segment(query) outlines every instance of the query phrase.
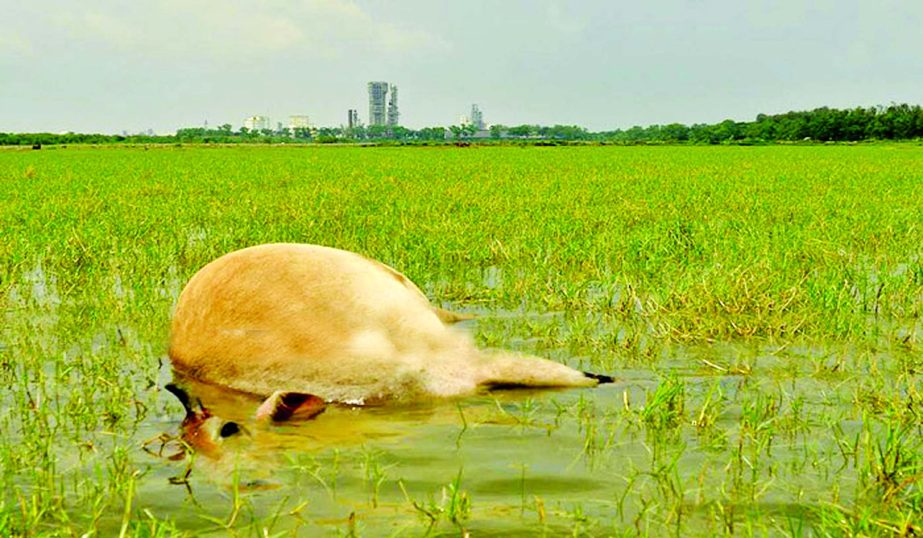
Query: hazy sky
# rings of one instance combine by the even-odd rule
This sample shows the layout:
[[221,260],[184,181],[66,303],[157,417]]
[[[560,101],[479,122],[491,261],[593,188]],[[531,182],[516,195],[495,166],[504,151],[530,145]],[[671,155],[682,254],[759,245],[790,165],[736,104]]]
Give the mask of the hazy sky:
[[41,0],[0,0],[0,131],[174,131],[177,127],[229,123],[239,128],[245,115],[261,114],[286,123],[290,114],[308,114],[315,125],[345,124],[347,108],[358,108],[362,122],[368,121],[367,81],[384,80],[398,85],[402,124],[412,127],[453,124],[477,102],[489,123],[577,124],[599,130],[678,121],[686,123],[752,119],[758,112],[779,112],[824,106],[845,107],[903,102],[923,104],[923,0],[567,0],[248,0]]

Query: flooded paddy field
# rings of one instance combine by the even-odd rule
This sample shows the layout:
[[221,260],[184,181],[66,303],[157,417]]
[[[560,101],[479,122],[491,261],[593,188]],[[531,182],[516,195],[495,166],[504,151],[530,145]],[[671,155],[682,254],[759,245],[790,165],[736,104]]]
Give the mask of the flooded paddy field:
[[[923,528],[923,146],[894,145],[853,147],[660,147],[456,148],[200,147],[74,148],[0,152],[0,352],[0,534],[81,536],[498,535],[915,535]],[[478,315],[461,325],[483,346],[518,350],[617,378],[615,383],[591,389],[495,391],[464,399],[388,407],[331,407],[311,421],[267,425],[250,419],[259,401],[218,391],[203,399],[218,419],[239,421],[242,431],[196,452],[178,438],[184,408],[164,387],[172,378],[166,351],[171,310],[187,278],[211,259],[247,245],[282,241],[324,244],[363,253],[404,272],[439,306]]]

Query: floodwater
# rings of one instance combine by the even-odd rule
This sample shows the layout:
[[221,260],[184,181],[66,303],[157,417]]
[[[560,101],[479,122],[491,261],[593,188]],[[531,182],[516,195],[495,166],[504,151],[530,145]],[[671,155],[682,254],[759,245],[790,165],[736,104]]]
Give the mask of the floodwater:
[[[557,532],[581,522],[559,516],[595,506],[609,512],[618,475],[599,472],[613,464],[600,456],[587,459],[588,445],[601,442],[566,418],[567,409],[598,400],[622,401],[624,393],[637,393],[641,385],[635,382],[621,382],[596,389],[560,391],[505,390],[459,400],[400,407],[330,407],[312,420],[265,424],[250,418],[260,402],[229,393],[222,399],[212,392],[216,420],[240,422],[242,433],[217,441],[218,449],[172,462],[167,457],[180,450],[177,440],[167,440],[162,456],[152,456],[154,470],[137,492],[142,499],[161,498],[166,502],[146,505],[157,512],[171,514],[181,527],[201,528],[203,509],[213,517],[228,518],[235,483],[246,500],[248,516],[263,519],[280,510],[284,514],[307,501],[298,517],[280,517],[275,530],[298,528],[307,535],[321,529],[346,531],[358,525],[366,535],[384,535],[405,531],[414,536],[435,529],[456,535],[462,527],[478,535],[493,532],[508,534],[511,530]],[[450,515],[453,480],[471,504],[470,514]],[[645,457],[641,440],[617,440],[621,456]],[[167,432],[178,432],[178,421],[159,425]],[[161,440],[149,444],[147,449],[158,452]],[[188,483],[174,483],[189,470]],[[153,438],[158,425],[148,424]]]
[[[208,448],[185,445],[180,433],[184,412],[178,400],[162,388],[173,379],[167,358],[136,342],[140,331],[123,325],[90,337],[82,352],[58,337],[60,301],[56,282],[38,265],[9,294],[9,323],[27,318],[36,352],[50,358],[27,390],[4,395],[4,405],[31,392],[54,396],[59,409],[67,409],[68,400],[92,399],[92,392],[44,381],[84,368],[95,375],[107,360],[117,372],[132,362],[162,364],[151,379],[122,379],[122,390],[141,392],[155,402],[140,422],[111,431],[98,430],[79,445],[65,437],[52,440],[59,472],[80,467],[77,450],[99,450],[105,461],[120,462],[138,470],[131,509],[137,520],[168,520],[181,530],[220,536],[232,529],[244,535],[421,535],[608,535],[621,533],[703,535],[739,531],[795,534],[817,522],[818,509],[859,504],[875,491],[875,447],[909,415],[896,414],[920,392],[919,358],[886,350],[878,355],[852,353],[848,348],[714,345],[664,347],[647,365],[624,361],[599,372],[616,376],[616,382],[590,389],[493,391],[468,398],[406,406],[359,407],[331,406],[313,419],[270,424],[254,419],[259,400],[207,386],[193,386],[189,392],[214,415],[204,433],[210,435]],[[495,331],[491,339],[588,370],[593,361],[562,346],[543,347],[507,327],[524,321],[568,325],[564,314],[493,311],[465,324],[471,332]],[[112,505],[96,522],[102,535],[118,533],[123,508]],[[913,494],[913,466],[896,469],[894,495]],[[106,437],[125,438],[128,454],[104,453]],[[907,440],[903,457],[918,462],[919,438]],[[238,423],[240,431],[221,438],[223,424]],[[21,348],[0,343],[0,350],[16,359]],[[105,488],[105,471],[93,479]]]
[[[149,457],[150,470],[136,490],[146,509],[174,519],[180,528],[221,531],[218,520],[272,531],[293,530],[307,536],[322,532],[370,535],[443,533],[458,535],[610,534],[617,530],[660,534],[668,529],[685,529],[704,534],[726,530],[754,518],[765,529],[782,529],[805,516],[806,505],[851,499],[857,488],[855,467],[840,454],[820,415],[768,440],[740,440],[744,412],[752,412],[754,402],[772,401],[756,429],[793,418],[792,402],[802,410],[837,405],[832,384],[787,379],[785,387],[749,374],[704,375],[697,369],[678,378],[684,384],[680,422],[673,427],[639,419],[661,380],[650,370],[620,370],[617,382],[592,389],[499,391],[465,399],[403,407],[333,407],[311,420],[271,424],[252,419],[259,401],[209,388],[202,404],[214,412],[219,425],[230,419],[242,425],[241,433],[216,441],[217,448],[171,461],[168,456],[181,451],[176,438],[148,443]],[[695,427],[706,400],[723,402],[723,410],[710,431]],[[175,419],[144,424],[148,434],[178,433],[181,408],[177,402]],[[841,420],[844,438],[857,433],[859,425]],[[236,490],[241,508],[234,514]]]

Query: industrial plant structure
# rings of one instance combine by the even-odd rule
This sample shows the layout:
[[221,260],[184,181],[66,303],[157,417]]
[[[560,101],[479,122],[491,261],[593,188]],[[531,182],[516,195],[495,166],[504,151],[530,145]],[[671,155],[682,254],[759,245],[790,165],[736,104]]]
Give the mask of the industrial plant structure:
[[270,129],[270,121],[269,117],[256,115],[244,119],[243,124],[244,127],[251,131],[260,131]]
[[472,104],[471,108],[470,119],[469,117],[470,124],[477,128],[479,130],[485,129],[485,124],[483,118],[483,112],[479,108],[478,104]]
[[293,133],[297,129],[308,129],[311,127],[308,115],[293,115],[289,117],[289,122],[288,127]]
[[390,126],[397,126],[399,123],[398,98],[398,90],[396,86],[392,85],[390,87],[391,95],[388,102],[387,119],[387,124]]
[[[369,116],[368,121],[370,126],[383,126],[385,125],[394,126],[398,125],[399,119],[399,115],[397,95],[398,94],[397,87],[386,82],[368,82],[369,104]],[[389,100],[388,96],[389,91],[391,95]]]

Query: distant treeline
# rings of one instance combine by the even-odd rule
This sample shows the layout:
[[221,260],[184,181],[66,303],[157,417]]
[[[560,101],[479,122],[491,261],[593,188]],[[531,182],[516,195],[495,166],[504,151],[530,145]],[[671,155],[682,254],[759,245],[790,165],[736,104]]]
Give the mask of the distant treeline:
[[823,141],[905,140],[923,138],[923,109],[918,105],[896,104],[891,106],[847,109],[818,108],[813,110],[771,115],[759,114],[754,122],[739,122],[728,120],[714,124],[696,124],[689,126],[677,123],[600,132],[591,132],[579,126],[556,125],[552,126],[528,125],[510,126],[494,125],[484,131],[470,125],[455,125],[448,127],[429,127],[417,130],[400,126],[336,127],[249,130],[245,126],[235,131],[230,124],[209,128],[201,127],[179,129],[175,135],[130,135],[26,133],[0,133],[0,145],[29,145],[36,147],[46,144],[177,143],[404,143],[487,142],[548,143],[576,141],[629,144],[652,143],[731,144],[749,144],[788,141]]
[[65,133],[58,134],[52,133],[8,133],[0,132],[0,146],[35,146],[45,144],[49,145],[56,144],[60,145],[73,144],[101,144],[124,143],[167,143],[176,142],[175,136],[170,135],[166,136],[150,135],[119,135],[99,134]]
[[686,142],[706,144],[816,140],[823,141],[901,140],[923,138],[923,109],[918,105],[899,104],[886,107],[843,109],[819,108],[814,110],[771,115],[760,114],[753,122],[738,122],[727,120],[717,124],[698,124],[687,126],[682,124],[656,125],[599,133],[604,139],[625,142]]

